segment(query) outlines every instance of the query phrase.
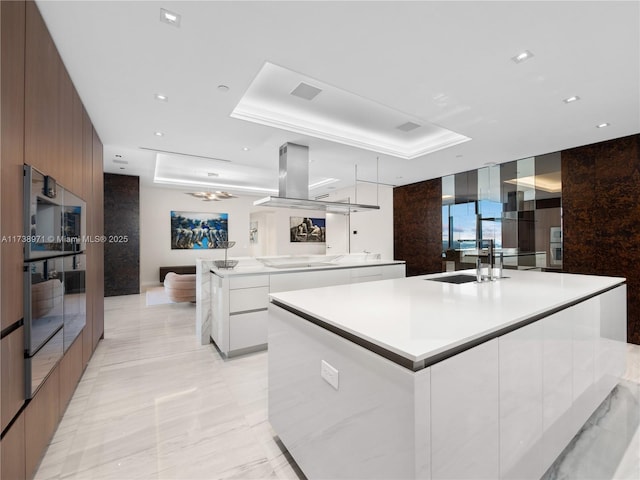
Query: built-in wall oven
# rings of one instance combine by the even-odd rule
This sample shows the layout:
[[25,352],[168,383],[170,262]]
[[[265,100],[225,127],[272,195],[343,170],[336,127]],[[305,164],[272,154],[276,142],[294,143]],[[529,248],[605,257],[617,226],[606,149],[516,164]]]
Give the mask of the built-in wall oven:
[[52,177],[47,176],[30,166],[24,165],[24,300],[26,397],[31,399],[39,387],[86,324],[86,287],[85,225],[86,205],[84,201],[58,184]]

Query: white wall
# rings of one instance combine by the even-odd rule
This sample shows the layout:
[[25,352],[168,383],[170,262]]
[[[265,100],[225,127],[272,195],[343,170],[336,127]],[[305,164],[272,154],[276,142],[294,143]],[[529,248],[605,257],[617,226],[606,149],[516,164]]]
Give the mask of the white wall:
[[[238,242],[229,252],[229,257],[253,256],[326,254],[326,243],[290,243],[289,231],[291,216],[325,218],[324,212],[293,209],[254,207],[253,202],[260,197],[243,196],[218,202],[205,202],[185,194],[183,191],[140,184],[140,229],[141,233],[140,264],[140,281],[142,289],[159,284],[158,271],[160,266],[183,265],[195,265],[195,258],[220,259],[224,257],[224,250],[171,250],[170,211],[175,210],[198,212],[229,213],[229,240]],[[380,253],[383,259],[393,259],[393,192],[391,187],[379,186],[379,199],[376,201],[376,185],[358,184],[357,203],[378,204],[382,207],[379,211],[358,212],[351,214],[345,224],[350,228],[342,234],[347,235],[351,253],[367,252]],[[336,201],[347,199],[355,203],[354,188],[335,191],[327,200]],[[259,222],[258,244],[249,244],[250,220]]]
[[348,198],[351,203],[379,205],[381,210],[356,212],[350,214],[349,221],[348,243],[350,248],[350,253],[360,253],[364,251],[381,254],[381,258],[387,260],[393,259],[394,240],[393,229],[393,188],[388,186],[359,183],[357,189],[357,200],[354,188],[338,190],[332,193],[327,200],[334,201],[341,201]]
[[159,266],[186,265],[195,265],[195,258],[216,259],[224,259],[224,250],[171,250],[170,211],[175,210],[194,212],[228,213],[229,240],[238,242],[229,251],[229,257],[249,256],[249,217],[253,202],[259,197],[241,197],[228,199],[217,202],[204,202],[181,191],[167,188],[150,187],[141,183],[140,194],[140,281],[142,289],[159,283]]

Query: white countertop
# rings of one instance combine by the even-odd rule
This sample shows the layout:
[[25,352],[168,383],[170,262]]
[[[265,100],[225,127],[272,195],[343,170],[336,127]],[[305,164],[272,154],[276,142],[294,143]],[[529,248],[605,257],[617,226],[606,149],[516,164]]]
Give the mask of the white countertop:
[[352,258],[346,257],[336,261],[326,263],[322,265],[318,265],[299,267],[269,267],[257,261],[246,261],[240,260],[240,263],[232,269],[226,269],[212,268],[211,272],[221,277],[228,277],[242,275],[280,274],[282,273],[301,272],[345,268],[368,267],[398,264],[405,264],[405,261],[391,260],[383,260],[377,259],[367,260],[363,258]]
[[504,271],[505,278],[495,282],[453,284],[424,280],[444,275],[466,273],[475,274],[475,270],[422,276],[270,294],[271,298],[315,318],[415,362],[426,360],[505,328],[624,283],[625,278],[511,270]]

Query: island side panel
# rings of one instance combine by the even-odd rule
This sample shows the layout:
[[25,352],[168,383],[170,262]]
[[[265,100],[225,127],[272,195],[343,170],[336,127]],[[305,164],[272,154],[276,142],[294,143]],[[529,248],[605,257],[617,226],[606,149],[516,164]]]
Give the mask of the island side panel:
[[[430,370],[424,369],[415,373],[375,354],[271,303],[269,310],[269,420],[278,435],[308,478],[395,478],[430,478],[429,454],[430,450],[429,424]],[[324,369],[336,368],[337,374],[328,377],[336,379],[337,389],[322,377],[322,361],[328,362]]]
[[499,478],[499,350],[498,339],[494,339],[431,366],[431,407],[432,479],[457,479],[494,480]]

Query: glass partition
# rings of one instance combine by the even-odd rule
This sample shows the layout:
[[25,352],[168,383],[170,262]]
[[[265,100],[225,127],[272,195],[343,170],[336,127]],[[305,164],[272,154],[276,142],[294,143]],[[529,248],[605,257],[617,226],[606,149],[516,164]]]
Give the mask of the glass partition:
[[560,270],[562,265],[561,182],[560,153],[555,153],[487,167],[442,178],[442,232],[443,266],[447,271],[474,268],[478,255],[486,257],[486,249],[478,248],[486,245],[480,241],[493,240],[497,253],[502,253],[505,268],[549,270]]

